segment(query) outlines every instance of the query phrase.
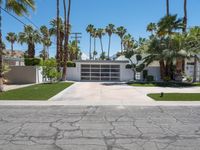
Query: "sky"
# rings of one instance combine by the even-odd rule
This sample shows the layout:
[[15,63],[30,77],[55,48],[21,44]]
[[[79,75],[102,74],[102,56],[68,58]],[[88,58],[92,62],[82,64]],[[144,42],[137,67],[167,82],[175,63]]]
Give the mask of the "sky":
[[[89,47],[89,35],[86,31],[87,24],[93,24],[97,28],[105,28],[108,24],[113,23],[116,27],[120,26],[124,26],[127,30],[136,40],[140,37],[146,38],[150,35],[146,30],[147,24],[151,22],[158,22],[160,18],[166,14],[166,0],[72,0],[71,19],[70,21],[72,25],[72,32],[82,32],[82,37],[80,41],[80,47],[82,52],[88,55]],[[56,0],[36,0],[36,10],[33,12],[31,11],[28,17],[33,23],[39,27],[43,25],[50,27],[49,23],[52,19],[56,17]],[[22,24],[7,14],[8,13],[3,12],[3,24],[2,26],[4,42],[6,43],[6,48],[10,50],[10,44],[6,41],[5,37],[8,32],[13,32],[18,33],[23,31],[23,24]],[[196,26],[200,26],[200,16],[199,12],[200,8],[200,0],[188,0],[188,27]],[[170,14],[178,14],[178,17],[183,17],[183,0],[170,0]],[[111,42],[111,55],[115,53],[120,50],[120,40],[118,36],[114,35]],[[27,45],[21,45],[16,43],[13,48],[15,49],[24,51],[27,50]],[[108,47],[108,37],[104,35],[103,40],[104,50],[107,51]],[[54,57],[56,50],[56,45],[54,44],[50,48],[50,55]],[[36,44],[36,54],[37,56],[42,49],[42,45]],[[99,39],[97,42],[97,50],[99,54],[101,52]],[[18,18],[27,24],[31,24],[25,18],[21,17]],[[61,17],[63,17],[63,9],[62,0],[60,6],[61,12]],[[52,38],[53,42],[56,43],[55,38]]]

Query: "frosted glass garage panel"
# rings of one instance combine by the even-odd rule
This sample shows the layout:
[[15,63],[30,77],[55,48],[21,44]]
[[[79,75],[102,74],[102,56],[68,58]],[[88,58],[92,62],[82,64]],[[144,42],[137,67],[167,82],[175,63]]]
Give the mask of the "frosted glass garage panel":
[[81,80],[98,81],[120,81],[120,65],[115,65],[99,64],[82,64],[81,67]]

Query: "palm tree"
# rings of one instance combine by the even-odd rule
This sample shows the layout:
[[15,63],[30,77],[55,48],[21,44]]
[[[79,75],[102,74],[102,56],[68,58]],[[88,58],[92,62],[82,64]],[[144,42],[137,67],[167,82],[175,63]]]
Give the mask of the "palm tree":
[[184,27],[183,28],[183,32],[186,33],[187,29],[187,0],[184,0],[184,14],[183,23]]
[[93,55],[93,59],[94,61],[96,54],[97,56],[96,46],[96,42],[97,34],[97,30],[98,29],[94,28],[92,34],[92,36],[94,40],[94,46]]
[[28,26],[24,26],[24,31],[19,33],[18,37],[18,41],[22,44],[24,44],[24,43],[28,45],[28,58],[34,58],[35,56],[35,44],[40,43],[41,41],[40,33],[37,30],[33,29],[33,27],[29,25]]
[[106,28],[105,30],[109,37],[108,51],[108,60],[110,56],[111,39],[111,37],[114,32],[115,34],[115,25],[111,24],[109,24]]
[[161,36],[165,36],[165,35],[169,36],[174,34],[174,32],[175,34],[177,30],[183,29],[183,25],[182,21],[183,23],[182,19],[178,19],[177,16],[178,15],[168,15],[170,16],[165,16],[162,18],[161,19],[158,23],[157,25],[158,27],[158,35]]
[[89,55],[90,60],[92,57],[91,50],[92,52],[92,34],[94,27],[95,26],[91,24],[89,25],[88,25],[86,29],[87,33],[91,34],[90,35],[90,42]]
[[60,33],[60,27],[59,29],[60,25],[60,21],[59,23],[60,19],[60,10],[59,6],[60,4],[60,0],[57,0],[56,3],[56,12],[57,10],[56,15],[57,15],[56,20],[56,32],[57,38],[56,49],[56,53],[57,67],[57,71],[60,72],[60,67],[61,59],[60,52],[61,54],[61,50],[62,46],[61,48]]
[[63,0],[64,10],[64,38],[65,36],[64,41],[64,62],[63,69],[62,80],[65,81],[66,79],[67,67],[68,50],[69,52],[68,47],[68,46],[70,31],[70,20],[71,4],[71,0],[68,0],[68,13],[66,7],[66,2],[67,1]]
[[47,52],[52,43],[50,38],[50,34],[49,29],[45,26],[41,26],[40,29],[41,35],[42,33],[41,41],[43,45],[42,56],[44,57],[42,57],[44,61],[47,57],[48,59],[49,53]]
[[121,26],[117,28],[116,34],[120,37],[121,41],[121,52],[123,52],[123,38],[127,31],[127,29],[126,29],[122,26]]
[[187,48],[192,54],[192,55],[194,59],[194,65],[193,78],[193,82],[196,82],[197,76],[197,63],[199,60],[198,55],[200,52],[200,27],[195,27],[191,28],[188,34],[190,41],[186,43],[189,43],[189,48]]
[[151,23],[153,22],[149,23],[147,26],[147,29],[145,29],[149,32],[151,32],[152,36],[157,29],[157,27],[156,23]]
[[136,48],[135,45],[133,37],[129,34],[128,34],[124,36],[122,42],[125,50],[129,50],[135,48]]
[[[22,16],[24,14],[28,14],[28,9],[30,8],[34,10],[35,8],[35,1],[33,0],[19,0],[21,1],[17,0],[0,0],[0,6],[3,7],[2,5],[5,4],[5,7],[8,11],[13,12],[17,15],[20,16]],[[3,49],[2,32],[2,17],[1,8],[0,10],[0,92],[4,91],[3,90],[3,63],[2,59]]]
[[7,33],[6,40],[7,38],[7,41],[11,43],[11,51],[13,54],[13,49],[14,51],[13,46],[14,44],[17,40],[17,35],[15,33],[11,32]]
[[103,46],[102,37],[103,36],[105,35],[105,30],[100,28],[98,29],[97,30],[97,35],[100,41],[102,53],[104,52]]
[[[56,44],[58,44],[58,46],[55,46],[59,48],[56,51],[56,57],[59,68],[58,69],[60,68],[60,64],[63,60],[62,55],[63,57],[63,49],[64,33],[64,24],[62,19],[60,17],[57,22],[57,18],[50,21],[51,28],[49,30],[51,37],[52,35],[56,36],[57,41],[58,40]],[[58,25],[57,23],[58,21]]]

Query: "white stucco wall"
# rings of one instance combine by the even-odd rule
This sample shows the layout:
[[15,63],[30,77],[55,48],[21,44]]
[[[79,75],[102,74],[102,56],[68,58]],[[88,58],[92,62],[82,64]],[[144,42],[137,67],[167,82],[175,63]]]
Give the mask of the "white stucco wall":
[[120,65],[120,81],[128,81],[133,79],[133,71],[130,69],[126,69],[126,67],[127,63],[123,63],[111,62],[105,63],[107,62],[94,62],[96,61],[92,62],[86,62],[82,61],[84,62],[76,62],[76,67],[68,68],[67,69],[67,80],[76,81],[80,81],[81,79],[81,64],[100,64],[109,65],[111,64],[116,65]]
[[6,72],[5,77],[8,81],[8,83],[15,84],[25,84],[38,83],[42,83],[43,81],[42,73],[42,69],[41,67],[33,66],[11,66],[10,69],[11,69],[7,74]]

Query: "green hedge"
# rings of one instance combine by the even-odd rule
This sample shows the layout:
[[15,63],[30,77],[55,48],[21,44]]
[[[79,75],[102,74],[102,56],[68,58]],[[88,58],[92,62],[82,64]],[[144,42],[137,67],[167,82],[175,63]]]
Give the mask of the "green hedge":
[[37,58],[25,58],[24,61],[26,66],[35,66],[40,65],[41,59]]

